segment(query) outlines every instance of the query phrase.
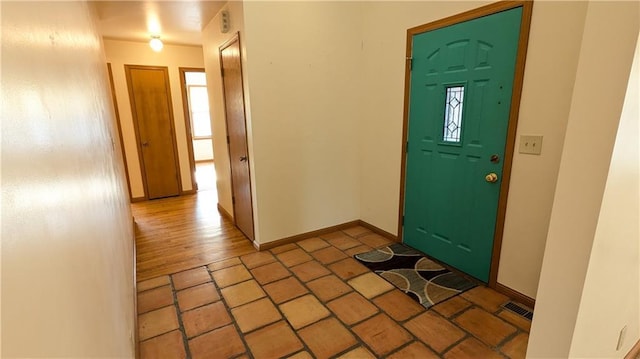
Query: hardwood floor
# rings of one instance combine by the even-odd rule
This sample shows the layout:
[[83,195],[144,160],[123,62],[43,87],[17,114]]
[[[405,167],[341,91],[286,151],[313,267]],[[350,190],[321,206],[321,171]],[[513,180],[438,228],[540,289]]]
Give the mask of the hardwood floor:
[[216,190],[201,191],[196,194],[135,203],[131,205],[136,225],[137,275],[137,280],[140,281],[208,264],[223,259],[256,252],[251,242],[228,220],[220,216],[217,209]]

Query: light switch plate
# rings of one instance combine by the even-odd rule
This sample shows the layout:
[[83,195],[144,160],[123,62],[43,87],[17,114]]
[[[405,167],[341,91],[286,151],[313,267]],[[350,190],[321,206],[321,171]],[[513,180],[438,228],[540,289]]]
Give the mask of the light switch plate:
[[529,154],[540,155],[542,147],[543,136],[523,135],[520,138],[519,153],[525,154]]

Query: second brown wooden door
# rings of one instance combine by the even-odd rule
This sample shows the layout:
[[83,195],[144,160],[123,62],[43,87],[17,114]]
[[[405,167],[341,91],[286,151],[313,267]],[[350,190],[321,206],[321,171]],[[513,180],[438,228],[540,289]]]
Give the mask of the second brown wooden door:
[[239,40],[237,36],[229,42],[221,47],[220,51],[221,65],[223,77],[223,86],[225,102],[225,108],[228,136],[228,141],[231,169],[234,212],[234,218],[237,226],[249,239],[254,240],[254,230],[249,164],[247,145],[245,115],[240,50]]
[[170,95],[168,71],[166,67],[153,67],[125,65],[134,125],[135,127],[144,186],[147,199],[153,199],[179,195],[181,187],[179,173],[171,99]]

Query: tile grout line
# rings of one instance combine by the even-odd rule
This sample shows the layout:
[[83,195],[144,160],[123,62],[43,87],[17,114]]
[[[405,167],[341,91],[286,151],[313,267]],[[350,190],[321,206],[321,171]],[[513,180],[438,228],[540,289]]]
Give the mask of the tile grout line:
[[[291,268],[283,264],[278,256],[270,250],[269,252],[273,257],[276,260],[267,264],[275,263],[279,263],[286,269],[289,274],[289,276],[283,278],[277,279],[267,283],[263,284],[260,283],[256,280],[261,287],[265,293],[266,297],[276,309],[280,315],[282,321],[284,321],[292,331],[297,339],[299,340],[303,347],[303,348],[296,351],[292,353],[287,354],[287,356],[291,356],[297,353],[305,351],[314,357],[313,353],[301,336],[299,335],[298,330],[303,328],[294,328],[282,311],[280,307],[281,305],[292,301],[307,295],[312,292],[306,287],[304,282],[300,281],[301,283],[309,293],[306,293],[294,298],[291,298],[288,300],[277,305],[275,302],[264,288],[266,285],[278,282],[278,281],[287,279],[291,277],[296,277],[294,273],[289,269]],[[263,327],[279,322],[280,320],[277,321],[264,326]],[[247,333],[248,334],[259,330],[259,328]],[[290,251],[279,252],[278,254],[289,252]],[[292,243],[296,246],[299,247],[296,243]],[[239,257],[241,262],[243,260]],[[253,269],[261,267],[258,266]],[[252,276],[254,274],[250,272]],[[308,324],[310,325],[314,323]]]
[[[427,344],[423,342],[414,336],[415,340],[410,341],[396,348],[390,352],[385,355],[387,357],[394,355],[399,352],[412,345],[416,343],[420,343],[424,345],[439,357],[443,358],[442,357],[442,356],[430,346]],[[413,333],[409,333],[412,334],[413,336]]]
[[[377,308],[377,313],[352,324],[349,329],[361,324],[380,314],[384,315],[397,324],[410,335],[412,339],[396,348],[385,354],[384,357],[388,357],[417,342],[425,344],[410,331],[404,327],[404,323],[426,312],[426,309],[408,318],[403,322],[397,320],[392,317],[382,308],[378,304],[374,302],[374,300],[397,289],[394,285],[392,289],[370,298],[366,298],[353,287],[353,291],[361,295],[373,305]],[[350,285],[347,281],[359,277],[368,273],[376,273],[367,267],[368,272],[356,275],[348,279],[344,279],[338,276],[345,284]],[[363,237],[371,233],[365,233],[357,237],[351,237],[363,244],[374,249],[378,249],[389,244],[384,244],[376,247],[372,247],[367,244],[362,243],[358,238]],[[366,346],[374,355],[378,355],[375,351],[367,345]],[[347,257],[357,261],[354,254]],[[344,254],[344,250],[337,248],[341,250]],[[360,340],[361,340],[357,335],[356,336]],[[431,349],[430,346],[426,346]],[[434,353],[438,353],[435,350]],[[358,261],[361,266],[362,264]]]
[[182,318],[182,313],[180,309],[177,296],[178,292],[175,288],[174,280],[172,275],[169,275],[170,284],[174,301],[174,309],[175,309],[179,325],[179,329],[181,333],[183,341],[183,345],[185,350],[186,356],[187,359],[191,359],[192,357],[188,343],[188,339]]
[[[188,345],[189,341],[225,327],[235,323],[228,307],[224,301],[220,291],[221,290],[211,275],[211,271],[209,269],[207,264],[203,266],[199,266],[194,268],[168,275],[173,283],[172,275],[203,267],[207,272],[210,278],[210,281],[200,283],[177,290],[173,289],[173,293],[175,298],[175,302],[178,303],[177,308],[180,325],[180,331],[182,332],[183,338],[186,338],[186,344],[185,344],[188,357],[191,358],[190,349]],[[225,306],[225,309],[230,318],[231,323],[214,328],[197,334],[190,338],[189,338],[183,325],[182,316],[183,312],[180,311],[177,296],[178,292],[193,288],[208,283],[212,284],[218,295],[219,299],[212,302],[209,302],[202,305],[185,310],[184,313],[190,312],[197,309],[220,302]],[[247,347],[243,340],[243,345],[245,345],[245,352],[237,355],[240,356],[247,353]]]
[[[338,299],[352,293],[356,293],[364,298],[374,306],[377,310],[377,312],[350,325],[343,322],[338,318],[339,322],[343,323],[347,328],[362,345],[370,351],[374,356],[379,356],[378,355],[369,344],[360,338],[353,330],[357,326],[379,315],[384,315],[401,327],[412,339],[387,353],[381,356],[387,357],[416,342],[423,342],[409,331],[398,321],[393,318],[382,308],[374,302],[375,299],[380,297],[397,289],[395,286],[390,290],[379,294],[370,298],[364,296],[348,283],[348,281],[359,277],[368,273],[376,273],[367,268],[367,272],[359,274],[347,279],[342,278],[330,268],[328,269],[345,284],[350,287],[352,291],[344,294],[340,297],[334,298],[331,301]],[[357,237],[350,236],[348,233],[342,232],[347,236],[372,249],[378,249],[389,244],[385,244],[373,247],[360,241],[361,240],[357,239],[368,235],[374,232],[366,232]],[[344,250],[336,247],[330,243],[329,244],[343,253],[349,258],[355,260],[354,255],[349,255],[344,251],[350,249],[348,248]],[[345,259],[342,259],[326,265],[327,268],[328,266]],[[418,316],[424,313],[426,311],[422,311],[414,316]],[[339,353],[336,357],[347,352],[346,350],[344,353]],[[354,248],[360,245],[357,245],[350,248]],[[362,265],[359,261],[358,264]],[[407,322],[410,318],[406,320]]]
[[[245,354],[250,358],[253,359],[254,357],[250,350],[248,344],[245,339],[245,336],[240,329],[238,324],[233,315],[230,307],[226,301],[222,293],[222,288],[217,284],[213,275],[213,271],[210,270],[209,265],[205,265],[205,270],[206,269],[216,290],[223,305],[231,321],[231,325],[233,325],[235,330],[239,337],[245,349],[243,353],[236,355],[237,358]],[[241,262],[244,268],[248,271],[245,265]],[[237,283],[235,284],[227,286],[229,287],[240,283]],[[220,328],[216,328],[211,331],[215,330]],[[204,332],[199,335],[205,334]],[[227,325],[220,327],[222,328]],[[233,267],[231,266],[226,268]],[[247,281],[243,281],[242,283]],[[210,331],[206,332],[209,333]]]
[[[311,279],[307,282],[302,282],[303,284],[330,313],[329,317],[323,318],[300,329],[309,327],[323,320],[330,318],[335,318],[355,339],[357,343],[343,351],[333,355],[331,358],[336,358],[358,348],[358,344],[374,355],[377,355],[376,351],[366,342],[359,337],[353,330],[353,328],[379,315],[385,315],[397,324],[399,322],[392,318],[381,308],[373,302],[373,300],[394,290],[395,288],[377,295],[371,298],[365,297],[349,284],[348,281],[366,274],[362,273],[354,276],[348,279],[344,279],[338,275],[335,271],[330,268],[331,265],[353,257],[348,255],[342,250],[329,242],[327,247],[319,248],[314,251],[309,252],[302,248],[308,254],[327,248],[331,246],[348,256],[331,262],[325,263],[320,262],[323,266],[329,270],[328,274],[317,278]],[[375,307],[377,311],[373,314],[358,321],[351,324],[344,323],[331,309],[326,307],[328,303],[339,299],[353,293],[355,293],[363,297]],[[330,276],[331,275],[335,277],[352,290],[342,294],[337,297],[327,300],[326,303],[317,296],[306,284],[316,280]],[[413,339],[384,355],[386,357],[394,352],[419,340],[415,336],[400,325]],[[350,237],[361,243],[361,245],[369,246],[361,242],[356,238]],[[328,242],[328,240],[320,237],[323,241]],[[365,233],[361,237],[371,234]],[[313,257],[316,261],[318,259]]]
[[[463,331],[463,336],[459,339],[458,340],[453,342],[448,346],[440,352],[435,352],[437,353],[442,357],[443,357],[451,350],[466,340],[470,338],[474,338],[480,340],[469,333],[465,331]],[[481,341],[479,341],[485,344],[487,344]]]
[[139,316],[144,315],[150,313],[154,311],[161,310],[169,307],[173,307],[176,312],[176,317],[178,321],[178,327],[165,332],[162,332],[156,335],[138,341],[138,344],[140,344],[167,334],[172,332],[176,330],[180,331],[182,336],[184,337],[184,333],[179,309],[177,307],[177,300],[176,293],[177,293],[174,289],[172,280],[171,275],[163,275],[158,277],[166,276],[169,277],[169,284],[165,284],[144,290],[136,293],[136,295],[166,286],[168,286],[171,291],[172,295],[172,303],[164,306],[149,310],[145,312],[137,314]]
[[[461,343],[469,338],[473,338],[478,340],[488,346],[488,344],[484,343],[482,340],[471,333],[464,328],[463,328],[456,322],[454,320],[459,317],[463,314],[474,308],[479,308],[474,302],[468,301],[471,305],[455,313],[449,317],[446,317],[440,313],[434,310],[434,313],[441,317],[443,319],[447,321],[465,334],[461,339],[453,343],[442,351],[443,356],[450,350]],[[468,300],[464,296],[463,299]]]
[[[217,271],[241,265],[244,267],[251,276],[251,278],[244,281],[231,284],[225,287],[227,288],[253,280],[257,283],[265,294],[263,297],[256,298],[250,301],[237,306],[233,308],[229,306],[221,292],[224,288],[220,288],[220,297],[224,304],[234,326],[244,345],[246,350],[243,354],[247,354],[250,358],[254,357],[250,347],[245,339],[246,336],[282,321],[288,325],[303,346],[303,348],[287,355],[292,355],[301,351],[306,351],[311,352],[307,347],[304,341],[298,335],[297,331],[291,325],[283,314],[278,306],[264,289],[264,286],[286,279],[294,275],[291,273],[288,277],[282,278],[263,284],[259,282],[253,275],[251,270],[257,268],[277,262],[278,262],[278,258],[273,253],[269,252],[274,257],[275,261],[262,264],[253,268],[249,269],[244,261],[243,262],[240,256],[230,258],[238,258],[240,263],[226,267],[213,271],[209,271],[210,276]],[[252,329],[245,333],[241,330],[232,312],[232,309],[238,308],[267,298],[280,314],[281,318],[273,322],[268,323]],[[214,262],[206,266],[209,270],[208,266],[217,262]],[[283,265],[288,272],[290,272],[287,267]],[[215,279],[212,279],[215,284]]]
[[[180,327],[178,327],[165,332],[160,333],[156,335],[149,337],[143,340],[139,340],[139,344],[146,342],[152,339],[154,339],[169,333],[176,330],[180,330]],[[160,310],[173,306],[175,310],[175,306],[174,304],[170,304],[141,314],[142,315],[153,312],[153,311]]]
[[[181,289],[180,291],[194,287],[203,284],[212,283],[218,295],[219,299],[215,301],[206,303],[197,307],[191,308],[183,313],[185,313],[219,302],[221,302],[225,308],[226,311],[229,316],[231,323],[218,327],[208,330],[202,332],[189,338],[188,338],[186,334],[186,330],[184,330],[184,335],[187,339],[187,341],[191,340],[233,324],[237,329],[237,331],[241,339],[245,339],[244,338],[236,325],[236,321],[235,321],[230,309],[221,293],[221,288],[216,283],[214,279],[211,275],[212,271],[209,270],[208,265],[203,265],[189,270],[195,269],[204,266],[212,280],[210,281]],[[243,344],[245,347],[245,352],[244,352],[236,356],[241,356],[248,353],[248,347],[243,340]],[[238,264],[227,267],[221,269],[229,268],[233,266],[237,266]],[[229,287],[235,285],[235,284],[227,286]],[[185,272],[183,271],[179,272],[176,273]],[[239,282],[238,284],[244,282]],[[180,317],[182,314],[180,312]],[[175,293],[177,294],[177,290]]]
[[504,338],[495,348],[496,351],[502,354],[507,357],[510,357],[502,351],[503,347],[508,343],[510,342],[522,333],[518,327],[518,330],[510,335]]
[[[342,323],[329,308],[327,308],[323,302],[307,285],[309,282],[332,275],[334,273],[327,268],[330,272],[323,276],[311,279],[306,282],[299,278],[297,276],[290,268],[307,263],[311,261],[316,261],[326,268],[327,265],[319,261],[307,251],[296,243],[293,244],[303,251],[308,255],[310,255],[311,259],[305,262],[296,264],[289,267],[285,265],[281,261],[277,254],[271,253],[277,261],[281,263],[288,270],[292,277],[296,278],[307,291],[306,293],[294,298],[292,298],[276,306],[281,313],[284,319],[289,325],[300,340],[309,355],[315,358],[317,357],[315,354],[300,335],[299,331],[312,326],[313,325],[327,319],[332,318],[336,319],[338,323]],[[329,316],[321,318],[300,328],[293,328],[293,326],[281,310],[280,306],[307,295],[311,295],[329,312]],[[358,343],[358,337],[354,336],[356,343],[345,350],[348,351],[353,350]],[[328,246],[316,250],[321,250],[329,247]],[[277,253],[280,254],[290,252],[288,251]]]
[[[442,351],[442,355],[444,355],[450,350],[468,338],[472,338],[477,340],[495,352],[506,356],[500,348],[510,341],[523,331],[515,325],[510,323],[499,317],[494,312],[490,312],[474,302],[469,301],[471,305],[454,314],[448,318],[436,311],[434,311],[435,313],[465,333],[465,336],[461,339],[455,342]],[[499,319],[515,328],[516,331],[502,339],[496,346],[492,346],[481,339],[461,326],[453,320],[473,309],[479,309]]]
[[[327,303],[317,297],[316,293],[308,287],[308,283],[331,275],[335,276],[352,290],[340,296],[341,297],[357,291],[331,270],[327,266],[344,259],[339,259],[333,262],[325,263],[320,262],[312,253],[321,250],[331,247],[335,248],[342,252],[344,252],[329,243],[329,246],[316,249],[315,251],[309,252],[298,245],[305,253],[311,255],[312,259],[308,261],[292,266],[292,267],[306,263],[307,263],[313,260],[319,263],[330,272],[325,275],[316,278],[310,279],[306,282],[299,278],[297,278],[308,293],[281,303],[281,305],[292,301],[305,295],[312,295],[329,313],[329,315],[309,324],[297,329],[293,329],[296,334],[299,338],[298,331],[302,330],[327,319],[333,318],[348,331],[354,339],[356,343],[344,350],[331,356],[331,359],[356,349],[358,346],[362,346],[372,353],[376,353],[356,334],[351,330],[356,324],[349,325],[340,320],[332,310],[326,306]],[[316,357],[315,353],[309,348],[308,352],[312,357]],[[374,316],[373,315],[362,320],[361,322],[364,322]],[[277,255],[272,253],[277,260],[280,261],[280,259]],[[307,348],[306,342],[300,338],[303,343]],[[292,276],[297,277],[296,273],[291,273]],[[277,254],[285,253],[289,251],[285,251]],[[319,237],[321,239],[326,242],[326,240]],[[334,298],[329,301],[337,299],[338,298]],[[291,268],[284,266],[288,269]],[[287,322],[289,321],[284,317]]]

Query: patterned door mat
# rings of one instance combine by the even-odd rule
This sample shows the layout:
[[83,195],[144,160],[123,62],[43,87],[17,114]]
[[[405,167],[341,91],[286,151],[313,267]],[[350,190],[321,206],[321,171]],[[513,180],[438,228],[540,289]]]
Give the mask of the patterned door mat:
[[402,244],[392,244],[390,246],[355,255],[354,258],[428,309],[436,304],[459,294],[476,286],[475,282],[459,274],[452,272],[426,257],[423,253]]

